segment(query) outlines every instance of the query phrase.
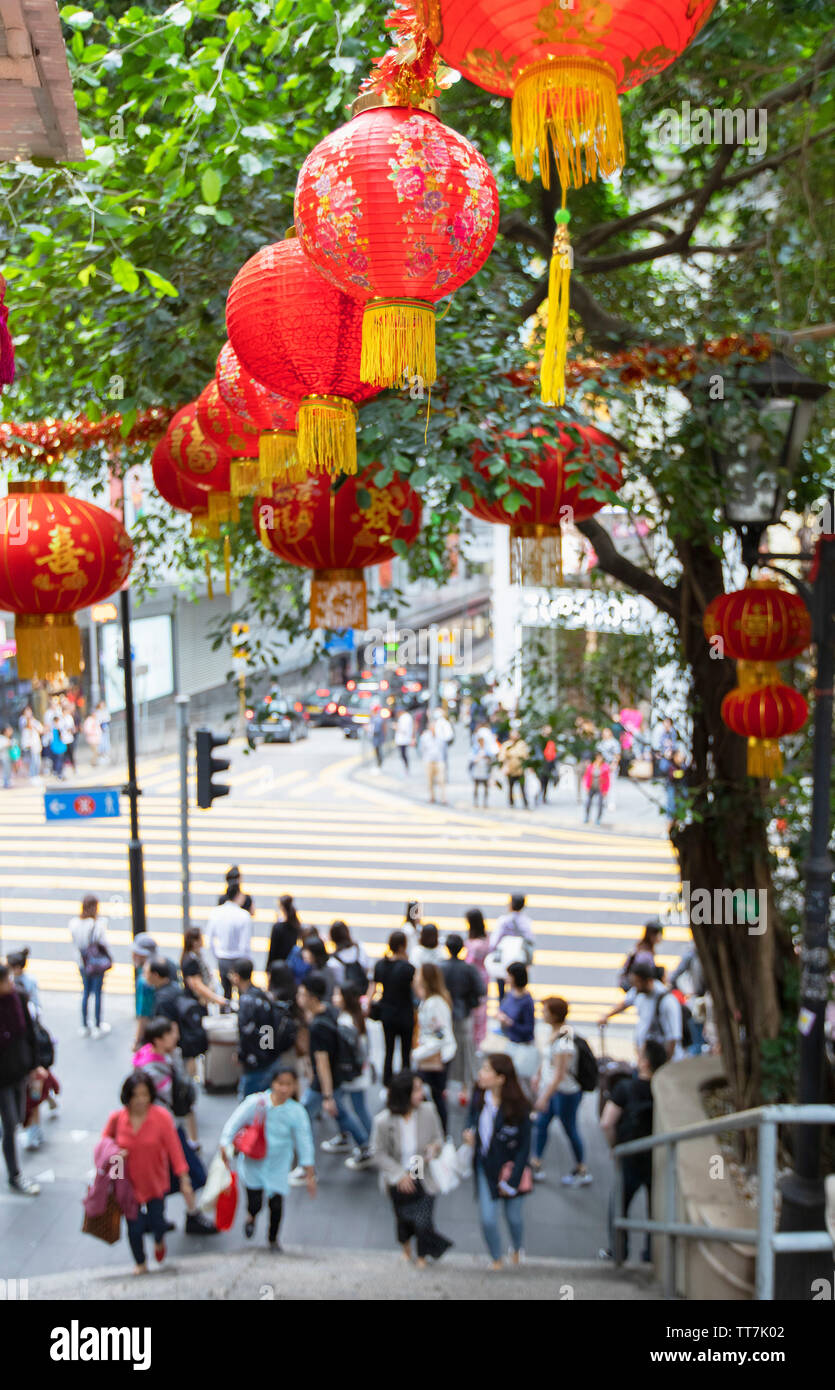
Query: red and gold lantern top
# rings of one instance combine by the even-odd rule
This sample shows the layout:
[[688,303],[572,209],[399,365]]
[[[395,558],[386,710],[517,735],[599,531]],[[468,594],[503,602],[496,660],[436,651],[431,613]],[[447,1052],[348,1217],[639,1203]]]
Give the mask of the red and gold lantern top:
[[721,638],[725,655],[733,659],[755,662],[778,662],[794,658],[808,646],[811,640],[811,619],[805,604],[798,594],[784,589],[774,580],[758,579],[749,582],[745,589],[717,596],[706,607],[703,619],[704,633],[709,640]]
[[193,401],[180,409],[170,422],[165,438],[174,468],[204,492],[228,493],[230,476],[230,457],[227,451],[221,448],[206,437],[199,424],[197,417],[197,402]]
[[217,379],[212,379],[197,398],[197,422],[203,434],[208,440],[233,458],[254,458],[258,456],[259,446],[259,433],[244,419],[236,414],[221,396]]
[[[614,441],[594,426],[580,423],[571,427],[583,441],[580,445],[562,425],[558,426],[557,443],[551,442],[554,437],[540,427],[533,428],[532,437],[543,440],[536,452],[528,455],[528,466],[534,469],[543,482],[541,486],[513,480],[511,487],[525,498],[524,505],[511,514],[505,508],[503,498],[492,500],[476,493],[466,507],[476,516],[485,521],[508,525],[515,530],[530,528],[558,528],[562,522],[580,520],[591,516],[605,505],[605,500],[583,495],[588,485],[577,477],[577,464],[593,461],[593,451],[601,453],[607,461],[596,465],[593,486],[618,490],[622,482],[621,465]],[[473,452],[473,464],[487,483],[492,477],[485,462],[490,456],[485,448],[477,447]],[[522,438],[517,432],[509,431],[502,438],[509,440]]]

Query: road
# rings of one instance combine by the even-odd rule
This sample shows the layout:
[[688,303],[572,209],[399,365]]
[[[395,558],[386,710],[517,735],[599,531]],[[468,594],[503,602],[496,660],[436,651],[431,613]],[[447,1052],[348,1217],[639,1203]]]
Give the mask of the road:
[[[442,931],[461,930],[465,909],[481,905],[489,922],[503,910],[510,890],[526,890],[538,941],[532,988],[536,999],[557,992],[569,999],[572,1019],[594,1040],[594,1023],[605,1006],[620,999],[616,974],[645,917],[660,911],[677,885],[671,850],[655,822],[642,821],[621,801],[615,828],[578,826],[572,786],[560,789],[549,811],[471,810],[465,785],[453,777],[448,807],[426,805],[418,769],[408,779],[392,761],[375,777],[361,748],[334,730],[318,730],[297,746],[269,746],[248,757],[236,749],[229,778],[234,791],[207,811],[191,810],[193,920],[202,922],[223,888],[225,869],[237,862],[256,904],[255,958],[262,965],[277,895],[292,892],[304,921],[325,929],[336,916],[345,918],[372,956],[379,956],[408,899],[417,898]],[[37,1204],[0,1194],[0,1242],[14,1260],[10,1278],[101,1263],[125,1266],[125,1251],[81,1237],[78,1205],[95,1135],[113,1105],[129,1060],[132,979],[126,845],[128,819],[45,823],[42,788],[23,786],[0,792],[0,951],[30,946],[32,971],[41,986],[46,1021],[59,1039],[57,1071],[64,1084],[65,1114],[47,1128],[47,1147],[26,1157],[25,1171],[46,1176]],[[542,1213],[528,1239],[530,1253],[592,1258],[605,1238],[605,1201],[610,1167],[589,1096],[582,1111],[595,1187],[567,1193],[557,1182],[570,1160],[562,1135],[551,1138],[549,1179],[533,1198]],[[145,845],[149,929],[167,955],[178,956],[181,937],[177,762],[173,754],[159,754],[141,761],[141,834]],[[295,1200],[287,1216],[286,1237],[323,1245],[387,1248],[391,1242],[390,1218],[368,1175],[348,1174],[337,1158],[324,1158],[322,1191],[313,1211]],[[76,1037],[79,981],[66,923],[88,891],[99,895],[117,961],[106,982],[106,1008],[115,1032],[100,1042]],[[469,1192],[450,1197],[449,1233],[463,1252],[481,1249]],[[229,1097],[202,1097],[200,1123],[209,1148],[230,1109]],[[82,771],[70,786],[119,785],[121,769]],[[688,932],[671,926],[661,961],[670,966],[683,951]],[[610,1050],[630,1054],[631,1020],[627,1017],[612,1032]],[[218,1239],[222,1248],[238,1248],[242,1237],[236,1230]],[[628,834],[634,822],[646,833]]]

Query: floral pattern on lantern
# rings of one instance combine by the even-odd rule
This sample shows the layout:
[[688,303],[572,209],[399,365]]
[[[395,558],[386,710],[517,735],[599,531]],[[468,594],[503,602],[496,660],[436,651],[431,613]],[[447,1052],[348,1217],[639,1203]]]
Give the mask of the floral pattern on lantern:
[[235,414],[221,396],[217,382],[214,378],[203,390],[197,400],[197,423],[207,439],[230,456],[230,493],[236,497],[254,494],[258,489],[260,474],[258,462],[259,450],[259,434],[251,428],[245,420]]
[[72,615],[75,611],[107,598],[124,584],[130,573],[134,557],[130,539],[120,522],[108,512],[91,503],[67,495],[64,481],[50,480],[10,482],[8,496],[0,500],[0,607],[16,613],[17,673],[22,680],[46,679],[59,671],[72,676],[81,672],[81,636]]
[[258,382],[241,364],[231,345],[228,341],[217,356],[216,379],[221,397],[235,414],[250,427],[259,431],[260,482],[268,486],[274,479],[291,478],[298,474],[296,423],[297,407],[292,401]]

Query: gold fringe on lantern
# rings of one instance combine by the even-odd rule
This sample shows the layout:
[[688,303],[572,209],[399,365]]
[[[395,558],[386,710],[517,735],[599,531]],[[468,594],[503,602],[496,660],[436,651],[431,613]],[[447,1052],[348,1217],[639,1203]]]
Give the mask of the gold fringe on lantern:
[[510,582],[537,587],[558,587],[562,585],[563,576],[560,528],[539,524],[511,526],[510,535]]
[[542,402],[562,406],[565,402],[565,370],[567,357],[570,277],[573,260],[568,227],[570,215],[565,208],[565,187],[563,187],[562,210],[557,215],[549,274],[548,309],[546,337],[540,372]]
[[430,387],[435,381],[437,374],[435,347],[435,312],[433,306],[422,301],[394,299],[374,299],[366,305],[363,317],[360,375],[363,381],[382,387],[402,385],[404,374],[418,377]]
[[297,436],[295,431],[275,430],[261,433],[259,437],[259,466],[261,483],[268,486],[275,481],[295,481],[304,476],[304,471],[298,462],[297,449]]
[[232,495],[237,498],[256,494],[259,489],[261,479],[259,463],[258,459],[241,459],[232,461],[230,465],[230,490]]
[[362,569],[327,569],[314,571],[311,584],[309,626],[314,629],[366,628],[367,622],[366,587]]
[[623,168],[625,161],[625,146],[614,71],[608,64],[594,59],[568,56],[550,59],[533,65],[518,78],[512,101],[512,140],[517,172],[520,178],[531,181],[534,171],[534,153],[538,154],[541,181],[546,188],[550,188],[550,161],[549,136],[561,184],[579,188],[590,179],[595,181],[598,171],[606,177]]
[[207,597],[209,601],[213,600],[214,596],[210,558],[208,552],[205,555],[205,565],[207,588]]
[[747,773],[750,777],[773,779],[779,777],[783,770],[783,759],[779,743],[776,739],[763,739],[752,736],[748,738],[747,747]]
[[239,501],[229,493],[211,492],[208,495],[208,520],[210,528],[209,534],[217,538],[219,534],[217,528],[220,524],[229,523],[238,523],[240,514]]
[[62,672],[66,675],[80,675],[82,668],[81,635],[72,613],[66,614],[17,615],[15,623],[16,659],[18,678],[22,680],[46,679],[54,673]]
[[209,535],[209,527],[208,512],[197,511],[191,514],[191,538],[198,540],[206,539]]
[[357,471],[356,427],[358,412],[352,401],[338,396],[323,395],[302,398],[298,413],[298,460],[306,472],[323,472],[333,476],[344,473],[354,475]]

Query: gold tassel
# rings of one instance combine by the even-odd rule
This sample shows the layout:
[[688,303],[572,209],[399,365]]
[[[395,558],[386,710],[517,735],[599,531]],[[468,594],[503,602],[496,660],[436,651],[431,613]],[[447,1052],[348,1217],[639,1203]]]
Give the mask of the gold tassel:
[[58,672],[68,675],[80,675],[82,668],[81,635],[72,613],[66,614],[18,615],[15,620],[16,662],[18,678],[22,680],[46,679]]
[[298,413],[298,461],[307,472],[323,472],[333,476],[341,473],[354,475],[357,471],[356,423],[359,415],[353,402],[345,398],[334,396],[310,396],[302,399]]
[[534,155],[538,154],[541,181],[546,188],[550,187],[550,139],[561,184],[579,188],[590,179],[596,180],[598,171],[605,177],[623,168],[625,161],[625,146],[614,71],[608,64],[591,58],[557,57],[533,65],[518,78],[512,101],[512,140],[517,172],[520,178],[531,181],[534,171]]
[[360,375],[363,381],[379,386],[401,386],[404,375],[415,375],[430,387],[435,382],[437,374],[435,347],[435,312],[433,306],[422,301],[377,299],[366,304],[363,318]]
[[759,688],[779,683],[780,677],[777,665],[773,662],[754,662],[747,660],[737,660],[737,672],[738,688],[746,693]]
[[225,534],[223,544],[224,569],[225,579],[225,593],[227,597],[231,596],[231,543],[229,535]]
[[563,572],[560,528],[539,524],[516,525],[510,527],[510,583],[550,588],[563,586]]
[[747,749],[747,772],[750,777],[773,779],[782,775],[783,769],[783,760],[779,742],[775,739],[763,739],[752,736],[748,738]]
[[541,398],[544,403],[551,403],[561,406],[565,404],[565,372],[568,340],[569,290],[572,256],[568,226],[570,214],[565,207],[565,186],[563,186],[563,207],[556,215],[556,225],[550,264],[546,339],[541,365]]
[[237,498],[254,495],[258,490],[260,482],[260,470],[258,460],[248,459],[231,460],[230,469],[230,490],[232,495]]
[[366,587],[362,569],[314,570],[311,585],[309,626],[314,629],[366,628],[367,622]]
[[207,586],[207,597],[210,602],[214,597],[212,577],[210,557],[207,551],[205,554],[205,566]]
[[[235,523],[239,521],[240,511],[238,499],[228,493],[218,492],[209,492],[208,497],[208,517],[210,526],[216,528],[221,524],[228,523]],[[210,533],[217,537],[219,533],[216,529]]]
[[261,433],[259,439],[259,462],[261,483],[268,487],[273,481],[292,481],[304,475],[298,464],[297,453],[297,436],[295,431],[275,430]]
[[191,538],[198,540],[202,540],[207,538],[209,534],[209,520],[207,511],[195,511],[191,516]]

